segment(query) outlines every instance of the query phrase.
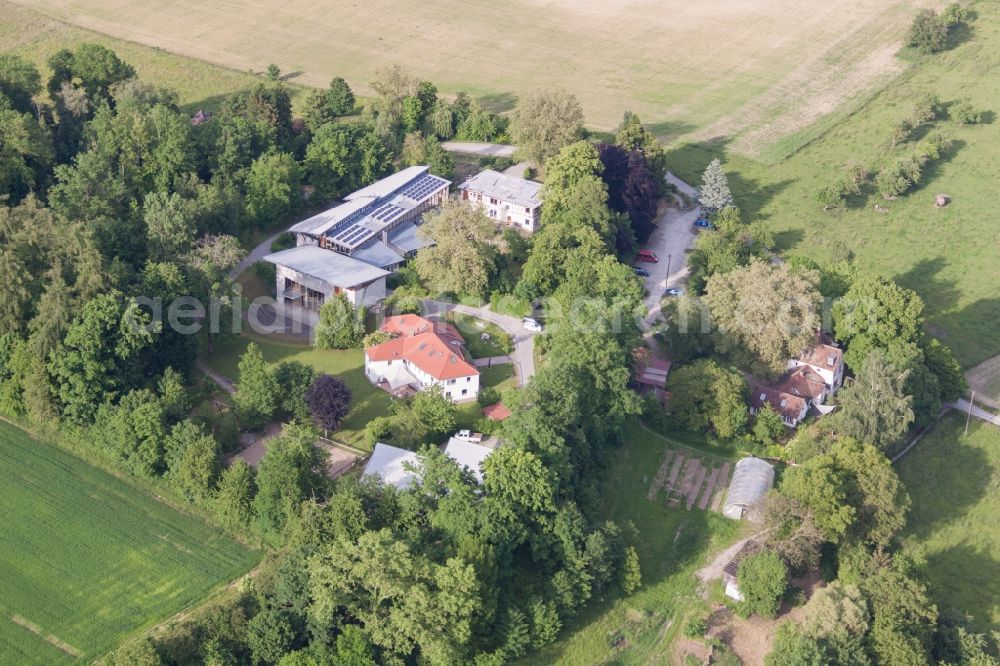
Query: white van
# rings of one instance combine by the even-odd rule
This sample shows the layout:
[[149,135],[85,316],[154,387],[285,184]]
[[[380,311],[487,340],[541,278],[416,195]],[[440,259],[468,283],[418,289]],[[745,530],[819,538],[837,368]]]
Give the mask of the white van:
[[523,320],[523,327],[527,330],[534,332],[542,332],[543,326],[535,319],[531,317],[525,317]]

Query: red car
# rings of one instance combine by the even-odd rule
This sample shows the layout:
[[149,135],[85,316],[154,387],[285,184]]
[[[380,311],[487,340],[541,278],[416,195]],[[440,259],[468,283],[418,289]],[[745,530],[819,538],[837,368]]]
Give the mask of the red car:
[[639,250],[637,256],[639,261],[654,263],[658,263],[658,258],[656,254],[651,251],[647,250]]

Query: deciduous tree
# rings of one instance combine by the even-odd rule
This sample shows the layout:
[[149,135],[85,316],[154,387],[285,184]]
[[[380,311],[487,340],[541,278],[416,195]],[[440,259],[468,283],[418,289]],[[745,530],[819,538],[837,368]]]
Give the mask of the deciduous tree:
[[748,615],[754,614],[769,618],[776,614],[787,585],[787,572],[784,564],[774,552],[766,551],[744,557],[739,564],[737,576],[741,595],[743,596],[742,607],[743,612]]
[[743,366],[775,375],[786,369],[788,359],[796,357],[812,343],[821,324],[819,310],[823,299],[818,290],[819,276],[815,272],[791,269],[784,265],[776,266],[760,261],[754,261],[748,266],[713,275],[708,282],[705,301],[710,308],[713,323],[718,327],[715,336],[718,350],[728,354]]
[[579,138],[582,132],[584,119],[582,109],[576,97],[562,90],[552,89],[538,91],[521,100],[514,111],[511,126],[511,133],[520,154],[526,159],[543,164],[561,149]]
[[854,379],[838,393],[838,400],[841,410],[839,417],[841,427],[844,433],[862,442],[870,443],[883,450],[900,439],[907,431],[914,419],[913,398],[907,394],[905,387],[910,370],[900,371],[885,359],[884,352],[874,351],[867,358]]
[[326,349],[347,349],[358,348],[362,343],[365,332],[364,326],[365,314],[365,309],[361,307],[355,308],[343,293],[329,296],[319,309],[319,321],[314,329],[314,343],[316,347]]
[[352,394],[350,390],[343,380],[327,374],[322,374],[316,378],[305,394],[305,400],[314,421],[326,433],[331,430],[336,430],[349,412]]
[[434,241],[434,245],[420,250],[414,262],[415,269],[423,282],[435,293],[446,293],[484,295],[487,288],[496,253],[496,249],[492,242],[497,234],[496,225],[479,209],[459,203],[444,205],[440,211],[426,216],[426,222],[420,229],[420,234]]

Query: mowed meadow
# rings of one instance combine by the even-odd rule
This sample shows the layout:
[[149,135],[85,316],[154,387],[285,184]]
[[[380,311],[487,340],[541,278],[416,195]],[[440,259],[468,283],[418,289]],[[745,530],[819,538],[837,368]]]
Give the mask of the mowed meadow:
[[203,599],[209,592],[249,571],[259,559],[259,553],[249,550],[198,519],[180,513],[137,488],[94,467],[60,449],[32,439],[27,433],[0,421],[0,506],[4,507],[0,541],[0,664],[49,664],[98,659],[132,633],[163,620]]
[[571,0],[376,0],[322,3],[294,0],[277,3],[263,0],[217,3],[186,0],[14,0],[19,4],[87,29],[245,71],[261,71],[272,61],[294,82],[323,86],[336,74],[345,77],[358,93],[370,94],[367,83],[376,67],[398,62],[449,94],[463,89],[502,110],[511,107],[518,97],[539,88],[563,87],[579,96],[590,126],[611,131],[626,108],[635,111],[665,137],[739,137],[737,146],[752,155],[777,138],[804,129],[850,100],[860,100],[904,69],[893,57],[916,7],[941,5],[938,0],[757,0],[751,3],[728,0]]
[[[969,369],[1000,353],[1000,220],[995,202],[1000,201],[1000,16],[1000,5],[990,2],[972,3],[973,19],[950,50],[919,59],[915,65],[850,116],[832,125],[824,135],[782,160],[768,164],[732,153],[726,140],[672,147],[669,165],[677,174],[695,183],[712,157],[722,157],[737,201],[748,219],[762,219],[773,232],[778,246],[784,253],[808,255],[823,264],[850,255],[860,269],[884,274],[919,293],[926,303],[927,330],[952,348],[963,367]],[[960,126],[944,111],[938,120],[920,130],[918,137],[929,131],[941,131],[953,144],[939,159],[926,165],[917,188],[888,202],[870,188],[859,197],[850,197],[847,209],[825,211],[815,196],[821,187],[843,176],[848,165],[861,164],[873,171],[913,151],[916,140],[891,147],[893,127],[911,114],[915,100],[926,94],[936,95],[944,107],[969,100],[984,115],[982,124]],[[944,208],[934,207],[936,194],[950,195],[952,203]],[[994,395],[1000,396],[1000,383],[993,383]]]

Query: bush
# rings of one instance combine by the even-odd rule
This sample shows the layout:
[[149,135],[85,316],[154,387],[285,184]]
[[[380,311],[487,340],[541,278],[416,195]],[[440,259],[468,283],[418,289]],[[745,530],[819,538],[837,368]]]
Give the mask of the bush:
[[982,112],[975,109],[969,101],[964,101],[953,104],[949,110],[949,114],[952,120],[962,125],[978,124],[982,122]]
[[897,197],[906,191],[910,185],[903,173],[899,163],[896,163],[879,171],[875,178],[875,184],[879,192],[884,198],[889,199]]
[[919,12],[914,18],[907,36],[907,45],[915,48],[922,53],[934,53],[942,50],[947,46],[948,32],[948,26],[934,11],[926,9]]
[[690,616],[684,626],[683,632],[686,637],[694,639],[703,637],[707,630],[707,619],[701,614]]
[[276,278],[276,266],[268,262],[261,261],[255,263],[252,268],[254,275],[264,282],[267,285],[274,285]]
[[393,421],[391,417],[385,416],[372,418],[365,426],[365,438],[368,443],[373,446],[378,442],[388,436],[392,431]]
[[491,295],[490,301],[492,310],[498,313],[518,317],[525,317],[531,315],[533,311],[533,307],[528,299],[511,294],[506,294],[495,292]]
[[787,573],[785,565],[775,552],[766,551],[745,557],[740,563],[738,570],[738,578],[739,588],[743,598],[741,609],[747,616],[754,614],[769,618],[776,614],[787,586]]
[[478,395],[477,400],[480,405],[485,407],[486,406],[494,404],[500,400],[499,392],[493,387],[486,387],[481,389]]
[[293,233],[288,232],[284,232],[277,237],[270,245],[271,252],[275,252],[296,247],[296,239]]
[[826,208],[842,208],[846,206],[846,199],[844,195],[842,183],[838,181],[824,186],[820,188],[815,195],[818,202]]

